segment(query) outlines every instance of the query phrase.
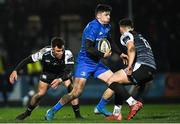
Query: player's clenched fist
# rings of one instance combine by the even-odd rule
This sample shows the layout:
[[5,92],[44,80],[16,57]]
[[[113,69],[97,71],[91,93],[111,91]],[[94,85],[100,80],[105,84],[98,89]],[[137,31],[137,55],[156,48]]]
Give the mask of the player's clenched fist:
[[111,56],[112,52],[111,51],[108,51],[104,54],[104,58],[107,58]]

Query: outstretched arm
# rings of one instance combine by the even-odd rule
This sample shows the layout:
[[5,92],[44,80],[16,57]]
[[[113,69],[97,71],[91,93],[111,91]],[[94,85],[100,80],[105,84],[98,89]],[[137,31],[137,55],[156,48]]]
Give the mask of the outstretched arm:
[[28,56],[28,57],[22,60],[15,68],[11,74],[9,78],[10,83],[12,84],[16,81],[18,76],[17,72],[23,68],[23,67],[29,63],[35,62],[33,61],[31,56]]

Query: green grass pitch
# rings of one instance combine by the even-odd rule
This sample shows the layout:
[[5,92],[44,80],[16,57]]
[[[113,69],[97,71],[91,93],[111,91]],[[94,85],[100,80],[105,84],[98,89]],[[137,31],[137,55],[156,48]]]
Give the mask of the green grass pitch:
[[[126,123],[132,122],[133,123],[180,123],[180,104],[144,104],[144,105],[143,109],[138,112],[138,113],[132,120],[128,121],[126,119],[129,110],[128,106],[124,105],[122,109],[123,119],[121,122]],[[95,105],[82,105],[80,106],[81,112],[85,119],[81,120],[76,119],[75,120],[73,111],[70,105],[67,105],[62,108],[56,115],[53,121],[49,121],[51,122],[56,123],[110,123],[119,122],[117,121],[109,121],[105,120],[103,115],[94,115],[93,110]],[[51,107],[42,107],[40,106],[34,110],[31,116],[26,119],[22,121],[18,121],[14,118],[19,114],[25,110],[25,108],[21,107],[1,107],[0,110],[0,123],[44,123],[49,122],[43,119],[46,112],[46,110],[50,108]],[[111,110],[113,109],[113,105],[109,105],[107,110]]]

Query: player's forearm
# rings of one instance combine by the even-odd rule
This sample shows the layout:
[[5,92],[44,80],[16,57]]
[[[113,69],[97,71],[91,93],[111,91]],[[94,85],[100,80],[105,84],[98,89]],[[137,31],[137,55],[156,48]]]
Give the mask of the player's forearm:
[[94,43],[91,41],[87,39],[86,44],[86,49],[89,54],[93,57],[98,58],[103,58],[104,57],[104,53],[103,53],[99,51],[94,47]]
[[135,58],[135,54],[136,52],[135,47],[131,47],[129,48],[128,49],[128,67],[131,67],[133,63]]
[[26,65],[29,63],[33,63],[32,57],[30,56],[27,57],[20,62],[15,68],[14,70],[18,72],[20,70]]
[[73,64],[69,64],[65,66],[67,67],[65,69],[62,77],[58,77],[62,79],[62,81],[65,81],[71,78],[72,76]]

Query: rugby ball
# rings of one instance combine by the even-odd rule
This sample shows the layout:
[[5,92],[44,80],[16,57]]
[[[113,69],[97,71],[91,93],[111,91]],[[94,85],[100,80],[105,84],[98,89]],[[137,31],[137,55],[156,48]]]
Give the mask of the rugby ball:
[[101,39],[98,43],[98,51],[103,52],[101,53],[106,53],[106,52],[111,50],[111,46],[109,41],[106,39],[105,38]]

